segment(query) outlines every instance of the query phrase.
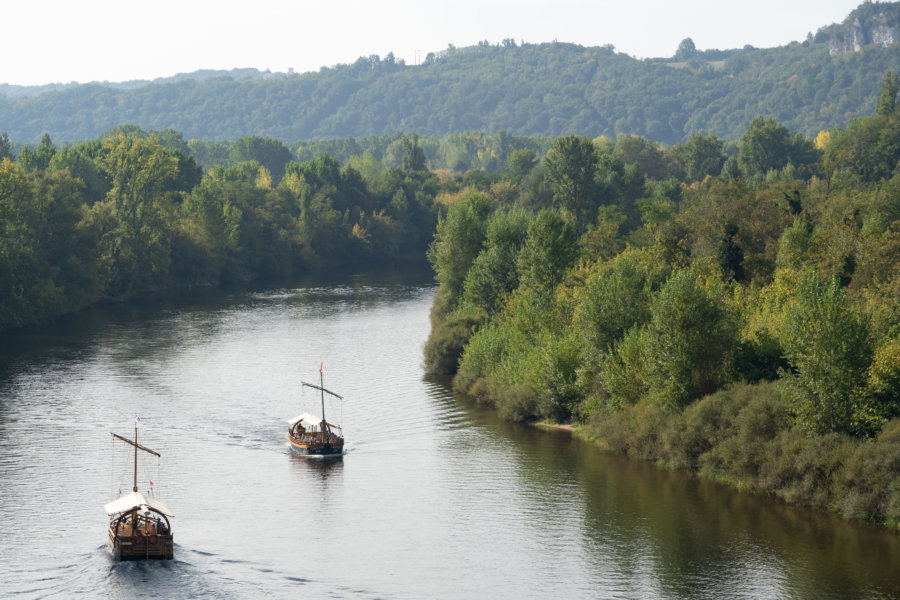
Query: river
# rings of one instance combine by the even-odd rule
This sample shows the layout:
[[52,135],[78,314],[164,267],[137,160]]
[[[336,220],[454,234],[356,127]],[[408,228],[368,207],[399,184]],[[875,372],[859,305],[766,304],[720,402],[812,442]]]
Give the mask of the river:
[[[199,293],[93,309],[60,322],[3,338],[0,353],[0,597],[7,598],[771,598],[900,598],[900,535],[785,506],[777,502],[603,454],[567,433],[508,423],[450,392],[445,382],[424,375],[421,359],[435,287],[426,271],[334,274],[269,289]],[[140,457],[139,488],[150,489],[173,509],[174,561],[115,564],[107,554],[104,504],[130,488],[133,453],[109,432],[132,437],[135,414],[140,415],[139,442],[163,455]],[[343,459],[321,461],[293,456],[286,442],[286,421],[320,402],[300,381],[315,382],[322,362],[326,387],[344,396],[344,403],[326,405],[328,421],[341,420],[347,441]]]

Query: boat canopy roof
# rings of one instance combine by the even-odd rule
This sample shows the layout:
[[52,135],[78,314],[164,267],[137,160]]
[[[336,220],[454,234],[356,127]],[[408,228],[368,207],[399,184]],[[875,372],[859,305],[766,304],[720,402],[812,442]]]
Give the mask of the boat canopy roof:
[[[288,424],[292,426],[298,422],[302,421],[311,425],[318,426],[322,423],[322,419],[320,417],[313,415],[309,413],[304,413],[288,421]],[[336,425],[329,422],[326,422],[327,425],[332,428],[341,429],[340,425]]]
[[303,421],[312,425],[316,425],[317,426],[321,424],[322,420],[321,418],[306,412],[289,421],[290,426],[300,421]]
[[132,492],[104,505],[104,509],[108,515],[112,515],[126,512],[146,506],[166,515],[170,517],[174,516],[168,506],[161,501],[146,497],[139,492]]

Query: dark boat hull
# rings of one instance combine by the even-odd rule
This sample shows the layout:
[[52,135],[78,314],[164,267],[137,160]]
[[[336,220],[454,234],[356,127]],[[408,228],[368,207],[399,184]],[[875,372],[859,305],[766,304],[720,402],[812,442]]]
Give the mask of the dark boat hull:
[[108,549],[113,558],[118,561],[151,560],[172,560],[174,556],[174,543],[173,536],[159,534],[147,536],[123,537],[110,532],[109,538]]
[[343,452],[343,439],[338,436],[333,436],[326,442],[316,440],[312,442],[307,435],[305,439],[296,437],[289,432],[288,435],[291,447],[296,454],[304,456],[317,457],[333,457],[342,456]]

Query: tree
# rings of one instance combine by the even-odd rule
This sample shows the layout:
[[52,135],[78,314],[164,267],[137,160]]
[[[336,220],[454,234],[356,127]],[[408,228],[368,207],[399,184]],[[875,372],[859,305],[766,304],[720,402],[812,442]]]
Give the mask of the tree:
[[860,418],[863,411],[861,392],[865,384],[865,377],[872,353],[867,322],[852,311],[836,276],[827,282],[813,272],[800,282],[795,302],[788,310],[783,346],[792,371],[783,375],[795,417],[802,426],[817,433],[838,432],[857,434],[865,432]]
[[36,149],[35,156],[35,167],[43,170],[47,169],[56,151],[56,150],[48,133],[44,133]]
[[434,269],[449,311],[456,307],[462,292],[465,279],[472,264],[482,249],[486,234],[488,217],[493,209],[493,203],[488,196],[480,193],[470,193],[449,208],[446,218],[438,222],[434,240],[428,251],[428,257]]
[[695,132],[681,148],[681,156],[683,161],[685,173],[685,181],[690,182],[699,181],[708,175],[716,176],[720,174],[725,160],[723,152],[724,142],[711,133],[707,137]]
[[698,52],[692,39],[688,37],[684,39],[680,42],[674,57],[675,61],[686,61],[697,56]]
[[477,256],[467,274],[464,285],[463,302],[476,307],[485,313],[490,315],[501,308],[503,299],[519,286],[517,258],[526,237],[531,215],[521,207],[508,210],[498,210],[490,217],[487,227],[485,249]]
[[568,135],[558,139],[549,151],[545,160],[548,178],[553,186],[555,199],[558,205],[566,209],[574,216],[577,230],[582,233],[596,218],[596,212],[599,205],[599,187],[596,180],[598,164],[598,156],[594,146],[589,138],[573,135]]
[[3,131],[0,135],[0,162],[6,159],[13,160],[14,156],[13,155],[11,143],[8,136],[7,132]]
[[127,137],[122,134],[104,141],[101,163],[112,185],[105,201],[94,206],[94,214],[98,219],[108,214],[115,226],[104,234],[104,242],[113,277],[113,291],[120,294],[142,289],[165,277],[171,259],[169,233],[166,220],[171,210],[171,198],[165,194],[165,187],[178,176],[178,160],[156,143],[146,138]]
[[659,403],[680,408],[703,395],[711,393],[727,380],[731,367],[732,356],[737,345],[737,332],[732,320],[720,301],[706,290],[692,271],[684,270],[673,274],[652,299],[650,309],[651,316],[643,352],[649,375],[650,391]]
[[267,169],[271,175],[273,185],[277,187],[285,173],[285,167],[293,158],[291,151],[281,141],[267,137],[255,136],[246,136],[235,141],[231,149],[229,157],[232,164],[255,161]]
[[812,142],[790,131],[771,117],[764,119],[758,115],[752,121],[747,131],[739,142],[739,164],[748,176],[762,178],[771,170],[779,171],[790,163],[798,168],[815,162],[817,154]]
[[577,259],[577,238],[573,227],[554,210],[546,209],[541,211],[529,226],[526,240],[518,257],[518,263],[521,285],[525,287],[552,289],[561,282],[566,271]]
[[534,150],[527,148],[512,151],[507,158],[506,163],[507,169],[515,182],[523,180],[534,168],[537,163],[537,158]]
[[577,328],[585,342],[585,347],[593,358],[609,352],[614,344],[622,338],[626,332],[636,325],[640,327],[650,319],[650,282],[648,276],[633,260],[626,257],[617,259],[611,266],[590,277],[585,284],[583,295],[575,313],[575,321]]
[[401,141],[403,149],[403,159],[402,166],[403,170],[409,172],[426,171],[427,167],[425,154],[419,143],[419,138],[417,134],[413,134],[410,136],[404,136]]
[[896,106],[897,97],[900,92],[900,76],[894,70],[890,70],[885,74],[879,99],[876,105],[875,115],[888,116],[894,113]]

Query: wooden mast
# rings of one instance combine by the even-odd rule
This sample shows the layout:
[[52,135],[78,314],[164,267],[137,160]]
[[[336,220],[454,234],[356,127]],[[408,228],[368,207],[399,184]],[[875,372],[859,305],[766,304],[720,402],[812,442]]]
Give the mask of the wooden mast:
[[321,399],[322,428],[321,432],[322,444],[326,443],[326,431],[327,423],[325,419],[324,392],[324,383],[322,366],[320,366],[320,379]]
[[138,492],[137,481],[137,453],[138,449],[145,451],[160,458],[160,454],[137,443],[137,424],[135,424],[135,438],[133,442],[130,440],[114,433],[110,434],[119,439],[135,447],[134,464],[133,492]]
[[321,403],[322,423],[321,440],[323,444],[327,442],[326,433],[326,429],[328,425],[325,418],[324,394],[327,393],[340,399],[343,400],[343,397],[324,388],[324,382],[322,366],[320,364],[320,385],[317,386],[306,382],[301,382],[303,386],[311,387],[311,388],[319,390],[321,393]]

